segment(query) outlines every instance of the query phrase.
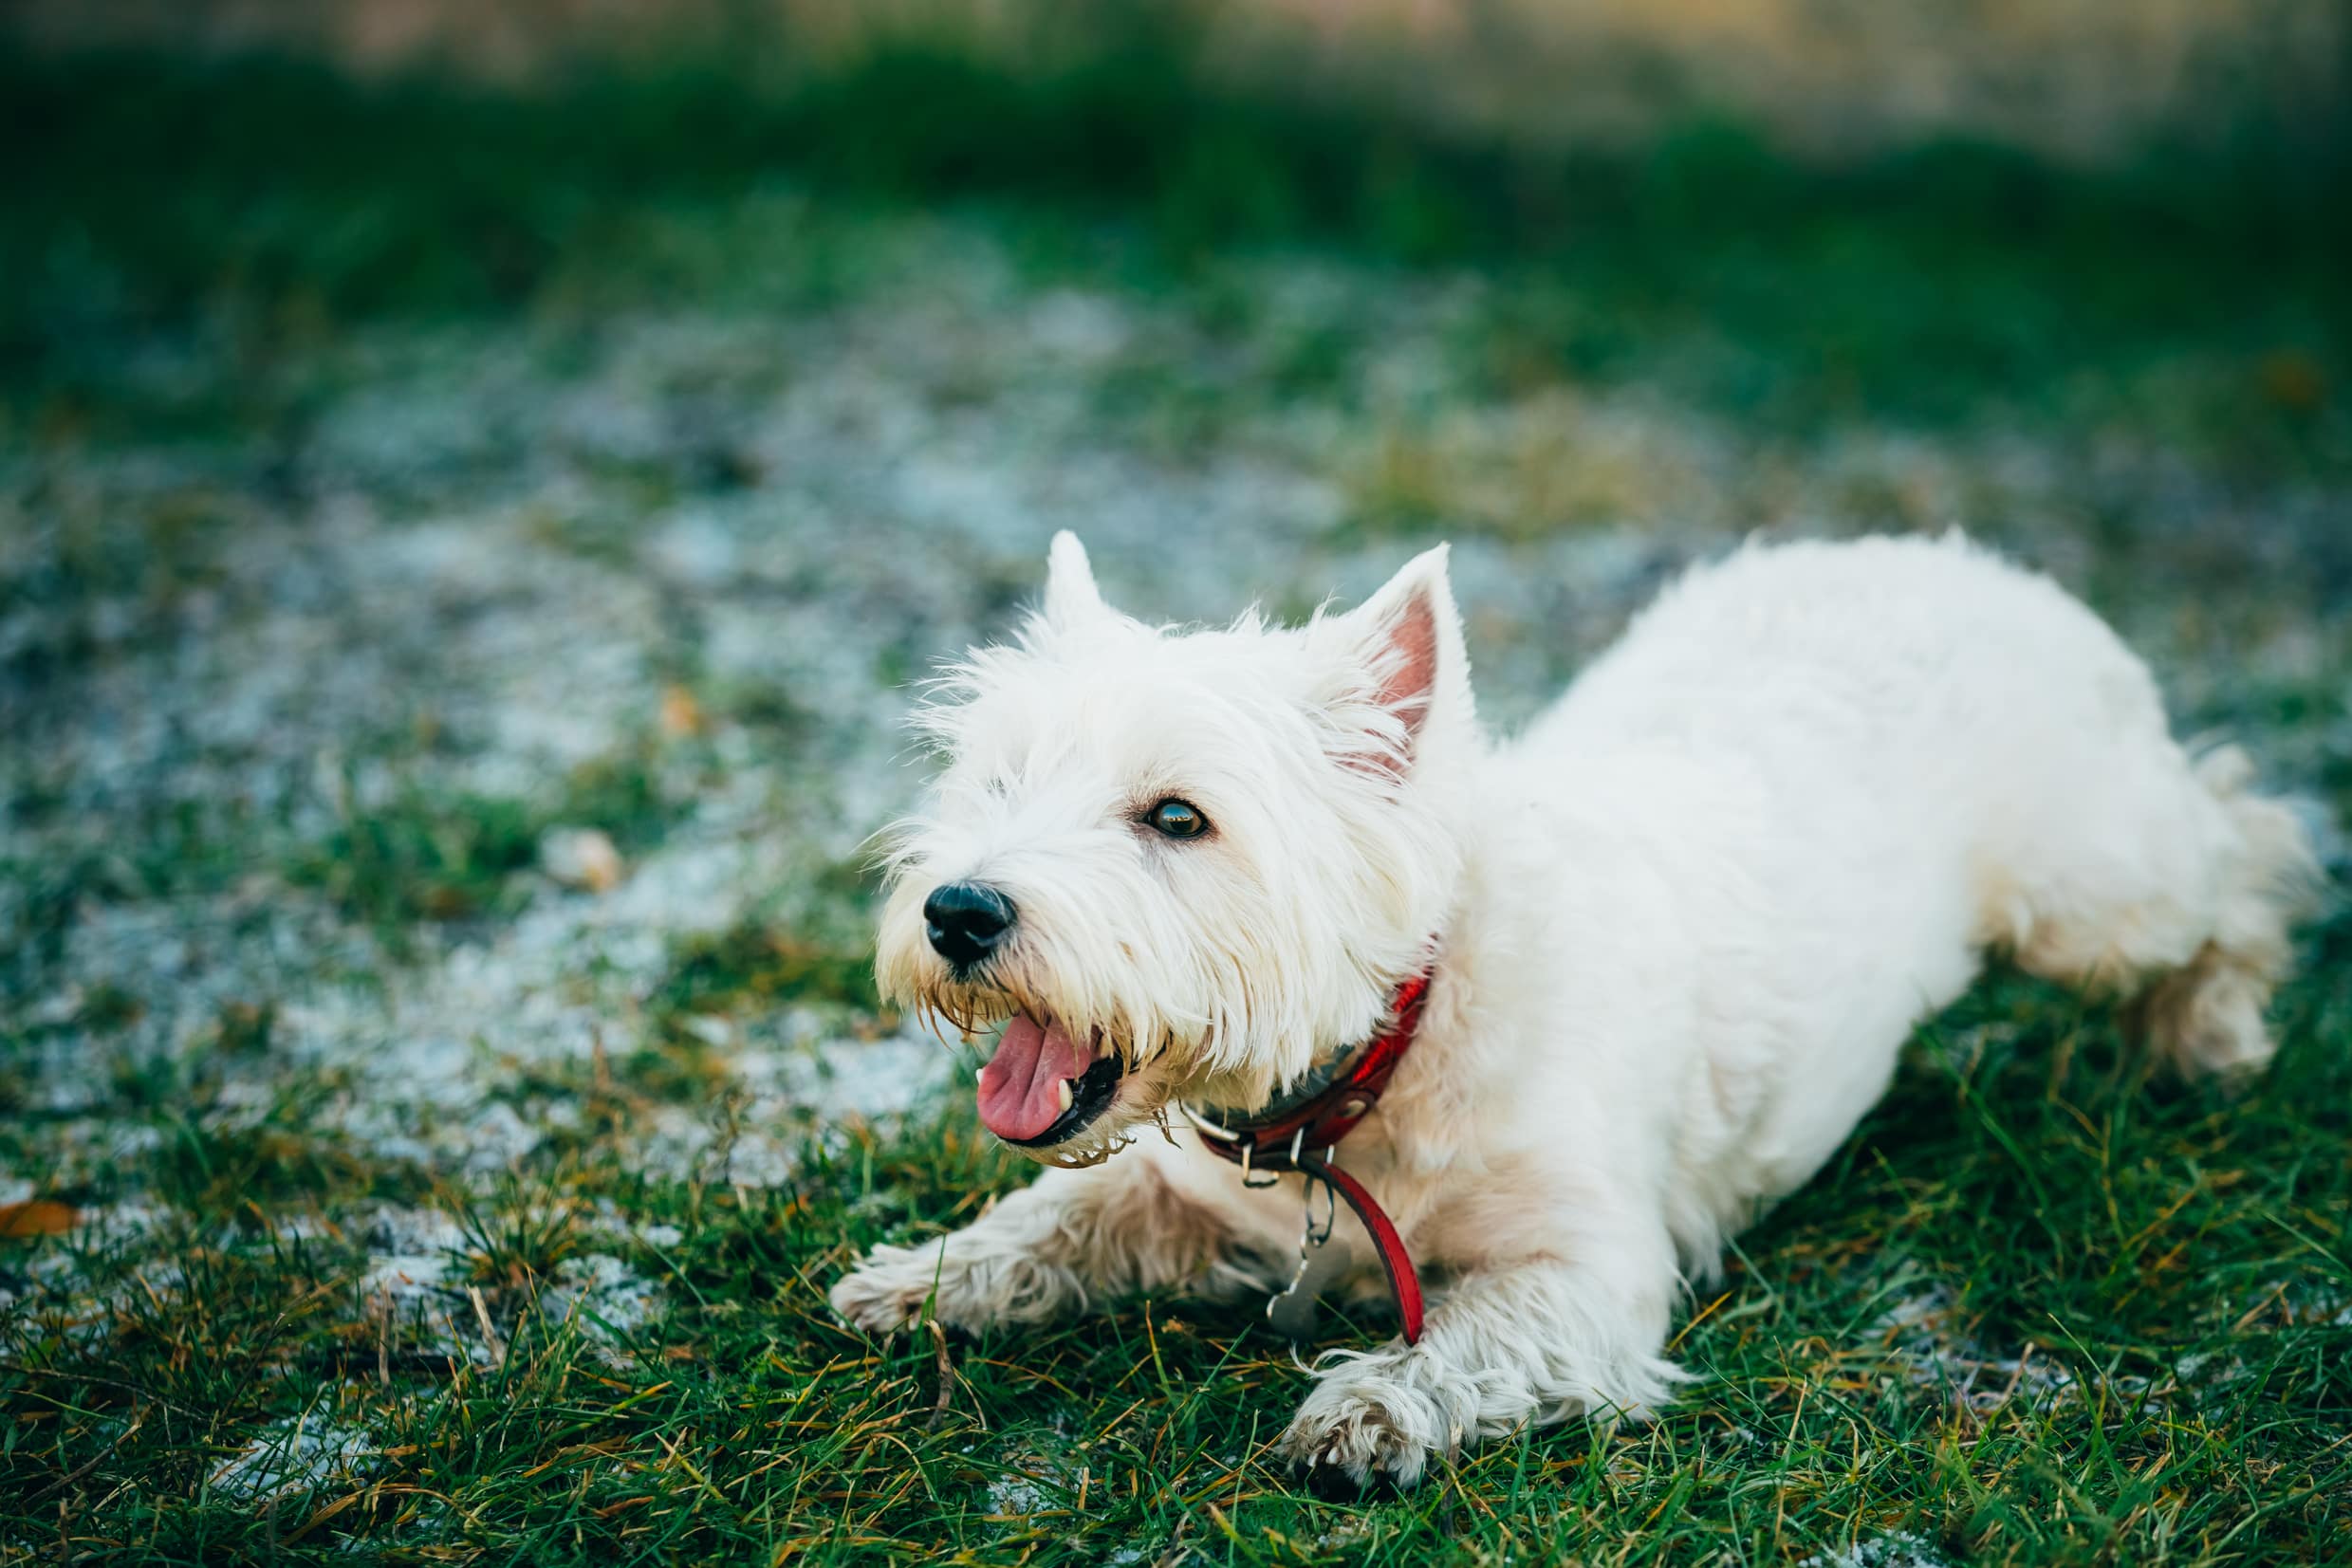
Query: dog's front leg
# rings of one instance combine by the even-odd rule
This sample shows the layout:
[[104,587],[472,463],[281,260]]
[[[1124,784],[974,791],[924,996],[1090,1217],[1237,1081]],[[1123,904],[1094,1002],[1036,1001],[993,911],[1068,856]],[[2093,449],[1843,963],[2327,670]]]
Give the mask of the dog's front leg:
[[1528,1422],[1549,1423],[1575,1413],[1647,1415],[1685,1375],[1660,1356],[1671,1290],[1671,1270],[1664,1280],[1628,1278],[1620,1272],[1544,1260],[1466,1275],[1432,1309],[1417,1345],[1397,1339],[1370,1352],[1333,1351],[1318,1359],[1317,1384],[1275,1448],[1292,1464],[1343,1470],[1360,1485],[1379,1474],[1407,1487],[1417,1483],[1432,1454],[1454,1454],[1467,1444],[1506,1434]]
[[1269,1266],[1244,1243],[1252,1227],[1244,1212],[1216,1199],[1217,1187],[1185,1166],[1206,1156],[1146,1145],[1088,1169],[1048,1171],[1028,1188],[1006,1198],[975,1223],[946,1237],[908,1246],[879,1246],[830,1291],[830,1303],[845,1319],[871,1332],[888,1332],[920,1316],[974,1331],[999,1323],[1044,1321],[1119,1296],[1167,1289],[1220,1294],[1267,1286]]

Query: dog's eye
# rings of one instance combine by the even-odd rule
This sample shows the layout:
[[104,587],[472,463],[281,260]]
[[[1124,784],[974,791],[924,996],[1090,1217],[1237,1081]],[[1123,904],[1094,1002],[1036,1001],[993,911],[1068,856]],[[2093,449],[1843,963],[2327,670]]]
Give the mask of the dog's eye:
[[1191,803],[1180,799],[1171,798],[1160,801],[1151,808],[1145,819],[1149,825],[1166,837],[1181,839],[1195,839],[1206,832],[1209,824],[1205,817]]

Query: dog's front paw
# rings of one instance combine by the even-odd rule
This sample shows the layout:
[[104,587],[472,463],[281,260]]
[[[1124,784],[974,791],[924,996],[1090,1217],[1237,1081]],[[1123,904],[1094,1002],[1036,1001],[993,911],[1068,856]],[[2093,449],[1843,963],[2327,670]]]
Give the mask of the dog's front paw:
[[858,1266],[836,1282],[827,1296],[833,1310],[847,1322],[871,1334],[887,1335],[914,1321],[933,1301],[942,1265],[942,1242],[920,1247],[879,1246]]
[[1459,1447],[1460,1433],[1449,1430],[1436,1405],[1424,1393],[1395,1377],[1358,1370],[1324,1375],[1275,1446],[1275,1454],[1292,1465],[1324,1475],[1342,1474],[1359,1487],[1385,1481],[1404,1489],[1417,1485],[1432,1455]]

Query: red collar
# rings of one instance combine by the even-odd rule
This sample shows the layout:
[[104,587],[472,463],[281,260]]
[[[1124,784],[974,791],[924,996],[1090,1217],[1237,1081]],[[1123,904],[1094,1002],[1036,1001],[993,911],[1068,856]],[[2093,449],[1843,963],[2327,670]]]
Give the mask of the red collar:
[[1417,1036],[1431,981],[1431,970],[1405,980],[1396,991],[1388,1028],[1352,1055],[1331,1083],[1300,1100],[1279,1104],[1250,1116],[1191,1115],[1206,1148],[1243,1168],[1246,1182],[1252,1171],[1299,1171],[1331,1186],[1361,1220],[1376,1245],[1398,1308],[1407,1343],[1417,1343],[1423,1324],[1423,1302],[1416,1267],[1397,1228],[1361,1184],[1324,1157],[1377,1106],[1380,1095]]

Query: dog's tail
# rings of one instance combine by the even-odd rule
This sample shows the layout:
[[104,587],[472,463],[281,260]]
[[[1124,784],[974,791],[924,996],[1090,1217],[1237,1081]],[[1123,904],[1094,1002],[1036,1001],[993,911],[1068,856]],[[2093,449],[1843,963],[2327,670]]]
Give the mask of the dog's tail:
[[2325,884],[2311,833],[2302,817],[2287,804],[2251,792],[2252,764],[2237,747],[2225,746],[2196,764],[2196,782],[2211,798],[2217,814],[2212,847],[2213,886],[2209,936],[2185,964],[2160,978],[2143,995],[2139,1008],[2150,1048],[2185,1074],[2248,1072],[2265,1065],[2275,1049],[2263,1018],[2270,995],[2292,963],[2292,926],[2319,909]]

